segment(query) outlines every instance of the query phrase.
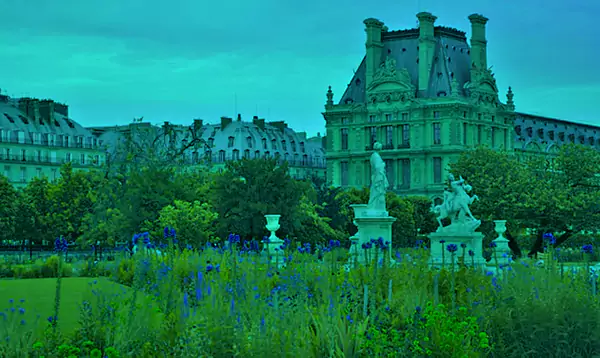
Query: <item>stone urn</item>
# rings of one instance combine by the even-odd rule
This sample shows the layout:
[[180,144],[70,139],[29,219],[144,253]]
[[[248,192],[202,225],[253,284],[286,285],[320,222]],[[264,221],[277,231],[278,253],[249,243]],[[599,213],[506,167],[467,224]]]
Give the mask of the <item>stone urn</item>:
[[280,228],[279,221],[281,215],[265,215],[266,221],[267,221],[266,228],[271,234],[268,238],[268,242],[266,244],[266,249],[270,257],[271,256],[275,256],[280,251],[279,248],[283,243],[284,241],[276,236],[276,231]]
[[504,235],[506,231],[506,220],[494,220],[496,234],[497,233],[499,237],[492,241],[495,243],[495,250],[500,258],[505,252],[510,258],[511,251],[508,245],[509,241]]

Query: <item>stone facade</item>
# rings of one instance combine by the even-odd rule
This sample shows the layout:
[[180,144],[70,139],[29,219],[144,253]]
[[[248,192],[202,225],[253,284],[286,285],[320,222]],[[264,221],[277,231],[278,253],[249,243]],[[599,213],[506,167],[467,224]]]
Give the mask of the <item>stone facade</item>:
[[137,142],[143,142],[141,133],[148,141],[158,137],[165,146],[172,145],[178,148],[188,147],[196,136],[198,145],[192,146],[183,151],[182,164],[192,166],[197,165],[201,166],[208,165],[214,170],[219,171],[223,169],[227,161],[245,158],[279,158],[280,162],[288,161],[291,176],[300,179],[315,175],[325,178],[325,152],[323,143],[324,137],[319,137],[308,138],[304,132],[296,132],[288,127],[284,121],[268,122],[255,116],[251,122],[243,121],[239,115],[236,120],[223,116],[218,124],[208,124],[197,118],[191,126],[175,125],[166,122],[161,126],[154,126],[149,123],[132,123],[128,125],[108,127],[95,127],[89,129],[107,144],[106,148],[109,153],[115,153],[125,134],[132,134],[141,139]]
[[[569,135],[578,142],[600,144],[595,128],[515,112],[512,89],[508,89],[505,102],[500,100],[495,78],[487,63],[486,18],[476,14],[469,16],[472,37],[469,45],[464,32],[451,28],[434,26],[436,17],[428,13],[418,13],[419,29],[389,31],[380,20],[370,19],[364,20],[366,35],[366,54],[338,103],[333,102],[334,92],[329,87],[324,115],[327,133],[327,179],[333,186],[354,187],[368,186],[370,182],[368,161],[375,139],[383,144],[382,157],[386,162],[391,190],[404,195],[424,195],[438,201],[442,193],[449,163],[456,160],[467,148],[483,145],[500,150],[537,154],[553,153],[557,150],[551,143],[558,144],[569,141]],[[557,141],[558,133],[564,133],[565,141]]]
[[23,186],[34,177],[45,176],[51,180],[56,179],[60,174],[60,167],[63,163],[71,162],[75,170],[85,170],[97,168],[105,161],[105,155],[97,138],[90,132],[68,117],[68,106],[49,100],[40,100],[32,98],[11,98],[0,94],[0,175],[6,176],[10,182],[16,186]]

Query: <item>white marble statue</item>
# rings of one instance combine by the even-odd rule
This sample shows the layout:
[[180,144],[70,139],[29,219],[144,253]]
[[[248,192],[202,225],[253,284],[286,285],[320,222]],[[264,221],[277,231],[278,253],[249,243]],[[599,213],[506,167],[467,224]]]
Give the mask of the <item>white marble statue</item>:
[[386,172],[385,163],[378,152],[382,149],[382,144],[376,141],[373,146],[374,151],[370,158],[371,170],[371,180],[370,195],[368,205],[368,210],[384,212],[386,211],[386,202],[385,198],[387,189],[389,185]]
[[451,224],[446,228],[456,228],[467,229],[472,232],[482,223],[474,218],[468,206],[478,199],[477,195],[469,196],[469,192],[473,189],[467,184],[461,176],[459,180],[456,180],[452,174],[448,176],[450,191],[444,191],[444,200],[442,204],[433,207],[432,211],[436,214],[439,225],[438,231],[443,230],[442,219],[447,218],[451,219]]

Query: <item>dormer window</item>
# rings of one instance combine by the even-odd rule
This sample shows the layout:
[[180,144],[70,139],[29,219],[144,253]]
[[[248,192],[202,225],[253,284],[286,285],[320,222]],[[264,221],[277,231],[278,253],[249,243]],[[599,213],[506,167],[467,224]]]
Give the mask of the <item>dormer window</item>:
[[521,126],[516,126],[515,128],[515,132],[517,135],[521,135],[522,131]]
[[244,152],[243,158],[244,157],[246,159],[250,159],[250,151],[249,149],[245,149]]
[[214,146],[214,138],[209,138],[207,142],[208,147],[211,148]]
[[233,151],[233,160],[239,160],[239,150],[235,149]]
[[228,139],[228,148],[232,148],[234,146],[234,142],[235,138],[231,136]]
[[542,128],[538,129],[537,133],[539,138],[542,139],[544,134],[544,132]]
[[585,137],[584,135],[580,135],[579,138],[580,144],[585,144]]
[[595,139],[594,141],[594,137],[589,137],[588,140],[589,145],[594,145]]
[[559,132],[558,137],[560,141],[564,141],[565,137],[565,133],[563,132]]
[[291,147],[292,151],[294,151],[295,153],[296,149],[296,145],[295,141],[292,140],[291,143]]
[[554,131],[549,131],[548,134],[548,136],[550,140],[554,140]]
[[526,130],[527,135],[528,137],[532,137],[533,133],[533,129],[532,127],[528,127]]
[[271,141],[272,145],[272,149],[275,150],[277,150],[277,143],[276,139],[272,139]]
[[219,162],[224,162],[225,160],[225,152],[224,150],[220,150],[219,153]]
[[247,139],[247,144],[248,148],[252,148],[253,147],[252,138],[253,137],[249,136],[245,139]]
[[303,154],[305,151],[305,144],[304,142],[300,142],[300,150]]
[[267,147],[267,142],[266,138],[262,138],[261,140],[263,149],[265,149],[266,151]]
[[282,150],[287,150],[287,145],[285,140],[282,140]]
[[574,143],[575,139],[575,135],[574,134],[570,134],[569,133],[568,138],[571,143]]

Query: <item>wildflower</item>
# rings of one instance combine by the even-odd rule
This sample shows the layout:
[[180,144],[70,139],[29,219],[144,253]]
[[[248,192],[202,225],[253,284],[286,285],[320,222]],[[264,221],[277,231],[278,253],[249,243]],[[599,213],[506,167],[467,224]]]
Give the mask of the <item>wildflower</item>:
[[460,246],[463,250],[464,249],[468,246],[464,243],[461,243]]
[[68,244],[66,239],[62,236],[58,238],[57,237],[54,243],[56,252],[66,252],[68,248]]
[[592,254],[593,252],[593,246],[591,244],[587,244],[582,246],[582,252],[586,253],[587,254]]
[[489,246],[491,247],[489,248],[495,248],[497,246],[495,242],[492,241]]
[[415,310],[417,314],[420,314],[422,310],[420,306],[416,306]]
[[214,267],[213,265],[209,263],[206,267],[206,272],[208,272],[212,271]]
[[25,309],[23,308],[19,308],[19,312],[20,314],[24,314],[25,313]]
[[452,253],[456,252],[458,248],[456,244],[448,244],[446,248],[448,252]]
[[14,299],[9,299],[9,303],[12,304],[14,303]]
[[348,316],[346,317],[350,324],[352,324],[354,322],[350,315],[346,315]]
[[446,241],[442,239],[441,241],[440,239],[440,244],[444,244]]
[[543,235],[543,239],[548,241],[551,245],[555,245],[556,241],[556,240],[553,234],[551,233],[546,233]]
[[486,271],[485,275],[488,276],[493,276],[494,273],[491,271]]

